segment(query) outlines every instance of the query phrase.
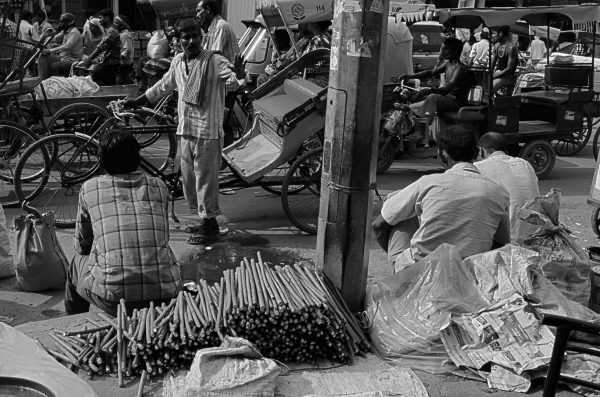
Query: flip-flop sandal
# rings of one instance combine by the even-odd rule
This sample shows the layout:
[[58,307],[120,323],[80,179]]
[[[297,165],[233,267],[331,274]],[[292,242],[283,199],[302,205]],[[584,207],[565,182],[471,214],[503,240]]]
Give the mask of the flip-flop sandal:
[[193,245],[201,245],[207,242],[209,242],[217,238],[218,237],[228,234],[229,230],[228,228],[220,228],[218,234],[214,235],[209,235],[209,236],[198,233],[193,234],[188,238],[187,243]]
[[210,239],[205,236],[201,235],[197,235],[193,234],[188,238],[187,243],[187,244],[194,245],[206,245],[206,244]]

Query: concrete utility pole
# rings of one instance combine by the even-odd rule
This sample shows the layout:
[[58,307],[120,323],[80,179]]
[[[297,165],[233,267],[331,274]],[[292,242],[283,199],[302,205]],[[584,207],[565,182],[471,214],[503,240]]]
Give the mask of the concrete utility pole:
[[389,0],[335,0],[330,73],[326,123],[319,223],[317,239],[317,264],[340,290],[346,302],[353,311],[362,310],[365,293],[369,258],[373,199],[372,184],[375,180],[375,169],[381,105],[383,66],[389,7]]

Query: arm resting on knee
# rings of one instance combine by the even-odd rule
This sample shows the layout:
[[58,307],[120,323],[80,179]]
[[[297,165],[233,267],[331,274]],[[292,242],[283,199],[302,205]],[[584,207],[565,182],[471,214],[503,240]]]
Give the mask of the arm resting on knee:
[[378,243],[384,250],[386,253],[388,250],[389,240],[391,231],[393,226],[389,224],[385,221],[381,215],[378,215],[376,219],[373,221],[372,226],[376,239]]

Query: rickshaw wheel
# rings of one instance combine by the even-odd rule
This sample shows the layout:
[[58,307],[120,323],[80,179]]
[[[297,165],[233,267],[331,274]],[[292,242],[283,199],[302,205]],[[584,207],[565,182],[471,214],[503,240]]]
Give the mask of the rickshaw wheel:
[[[292,164],[304,153],[313,149],[322,147],[324,143],[324,131],[320,130],[304,141],[294,158],[265,175],[269,177],[276,177],[278,176],[284,178],[288,172]],[[282,190],[282,186],[272,185],[260,185],[263,189],[272,194],[281,195]],[[287,194],[295,194],[300,192],[307,187],[303,185],[289,186],[288,189]]]
[[581,130],[572,131],[570,137],[565,139],[558,139],[552,141],[556,154],[560,156],[571,156],[581,151],[586,145],[588,143],[592,133],[592,120],[589,116],[584,116]]
[[101,126],[103,122],[111,116],[106,109],[91,103],[81,102],[71,104],[64,107],[54,114],[48,124],[50,130],[50,134],[73,133],[77,132],[91,135],[95,129]]
[[596,207],[592,212],[591,217],[591,226],[592,230],[596,235],[596,236],[600,237],[600,207]]
[[598,158],[598,155],[600,151],[599,143],[600,133],[600,127],[598,127],[598,129],[596,131],[593,142],[593,155],[595,160],[599,159]]
[[518,156],[526,160],[531,164],[539,179],[546,177],[553,169],[556,159],[556,155],[553,146],[547,140],[540,139],[534,140],[527,143],[522,147]]
[[[321,175],[322,170],[323,152],[323,148],[316,148],[305,153],[296,160],[289,169],[282,186],[281,200],[284,211],[292,223],[302,231],[313,235],[317,233],[317,229],[320,199]],[[301,192],[294,194],[288,194],[288,189],[302,184],[303,188]]]

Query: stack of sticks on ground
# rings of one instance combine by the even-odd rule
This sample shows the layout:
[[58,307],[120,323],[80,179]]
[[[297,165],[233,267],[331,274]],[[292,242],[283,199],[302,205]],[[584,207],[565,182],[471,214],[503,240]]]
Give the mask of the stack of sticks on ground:
[[52,355],[66,364],[88,371],[90,375],[117,372],[122,386],[122,375],[133,376],[145,370],[153,377],[170,369],[189,367],[198,349],[218,346],[225,335],[242,337],[254,343],[264,356],[290,362],[298,362],[328,359],[346,363],[352,361],[354,355],[369,351],[370,347],[360,324],[345,304],[338,290],[311,265],[297,264],[293,266],[273,267],[264,264],[259,253],[258,261],[245,259],[238,268],[224,271],[221,281],[210,286],[202,279],[195,291],[182,291],[168,304],[133,310],[131,316],[127,315],[126,302],[120,301],[117,318],[113,320],[102,314],[98,314],[109,325],[101,325],[89,320],[95,328],[50,335],[56,343],[57,350],[48,350]]

